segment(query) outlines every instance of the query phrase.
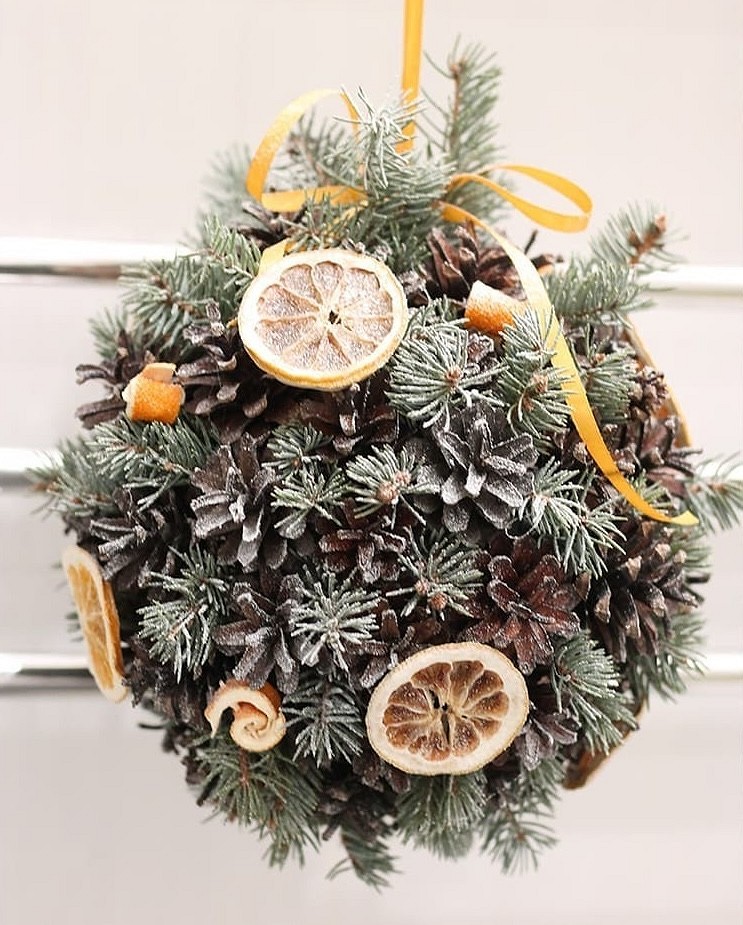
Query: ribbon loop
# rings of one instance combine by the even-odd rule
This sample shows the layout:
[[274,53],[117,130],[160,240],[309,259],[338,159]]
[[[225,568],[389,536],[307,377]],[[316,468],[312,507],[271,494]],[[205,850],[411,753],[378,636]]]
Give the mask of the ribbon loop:
[[338,95],[344,102],[353,122],[358,122],[358,113],[347,95],[336,90],[322,89],[304,94],[291,102],[280,112],[262,139],[251,162],[246,179],[246,188],[249,194],[270,210],[276,212],[295,212],[302,208],[308,201],[315,202],[327,197],[338,204],[350,204],[364,199],[364,192],[340,184],[264,193],[271,167],[278,152],[296,123],[312,108],[323,100]]
[[[589,195],[580,187],[561,175],[533,166],[513,164],[487,166],[481,173],[462,173],[453,177],[448,186],[448,191],[452,191],[469,183],[475,183],[485,186],[513,205],[518,210],[542,226],[562,232],[580,232],[588,226],[592,210],[592,201]],[[515,194],[503,186],[490,179],[486,174],[498,171],[503,172],[510,171],[528,176],[565,197],[579,209],[579,214],[567,214],[544,208]]]

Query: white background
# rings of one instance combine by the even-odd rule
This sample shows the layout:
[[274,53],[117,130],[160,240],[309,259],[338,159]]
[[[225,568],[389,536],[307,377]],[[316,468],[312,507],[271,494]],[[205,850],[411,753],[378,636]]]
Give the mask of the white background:
[[[323,876],[339,855],[333,845],[303,870],[267,871],[252,835],[205,819],[186,789],[177,760],[160,753],[156,734],[135,728],[145,717],[91,695],[0,695],[0,922],[4,925],[137,925],[234,921],[397,923],[654,923],[738,925],[743,914],[740,747],[743,712],[741,684],[698,682],[678,706],[654,702],[640,730],[584,791],[566,794],[556,821],[562,844],[544,858],[538,873],[506,879],[483,858],[448,865],[401,848],[399,866],[406,874],[379,896],[347,877],[329,884]],[[245,139],[254,145],[280,105],[311,87],[362,85],[374,101],[395,90],[400,58],[400,4],[395,0],[343,3],[338,0],[125,0],[0,0],[0,234],[169,242],[191,227],[200,182],[215,151]],[[426,49],[442,61],[458,33],[494,48],[504,70],[499,134],[510,158],[568,174],[590,190],[595,200],[595,224],[629,200],[656,200],[688,235],[680,247],[691,264],[743,264],[741,201],[743,12],[736,0],[499,3],[488,0],[428,0]],[[91,358],[85,320],[117,297],[113,287],[0,283],[0,444],[46,447],[74,431],[73,409],[93,394],[74,388],[74,364]],[[637,322],[687,412],[695,439],[713,456],[743,447],[743,299],[662,298],[660,308]],[[33,518],[34,498],[0,494],[0,650],[76,651],[62,625],[69,601],[52,566],[64,541],[56,523]],[[708,590],[709,649],[743,650],[739,531],[716,543],[716,575]],[[543,234],[544,245],[567,252],[584,242]],[[516,242],[525,240],[528,225],[516,220],[511,226]]]

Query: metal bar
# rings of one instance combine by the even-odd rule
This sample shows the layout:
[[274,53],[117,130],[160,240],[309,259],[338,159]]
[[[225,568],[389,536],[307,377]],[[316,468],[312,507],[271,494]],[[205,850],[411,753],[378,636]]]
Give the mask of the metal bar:
[[[163,244],[12,237],[0,237],[0,282],[3,277],[39,277],[43,279],[65,278],[83,280],[111,281],[117,279],[123,270],[148,260],[171,260],[179,253],[187,253],[189,249],[173,244]],[[689,265],[647,275],[647,279],[651,289],[672,291],[682,295],[743,296],[743,267],[717,267]]]
[[[84,657],[60,654],[0,653],[0,695],[5,693],[45,691],[61,689],[93,691],[95,687]],[[698,676],[692,675],[690,680],[712,682],[743,682],[743,652],[731,653],[711,653],[703,658],[704,672]]]

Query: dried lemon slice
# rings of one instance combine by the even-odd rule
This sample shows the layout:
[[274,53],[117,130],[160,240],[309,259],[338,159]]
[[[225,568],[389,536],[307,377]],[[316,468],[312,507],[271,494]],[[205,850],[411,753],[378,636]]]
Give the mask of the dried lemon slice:
[[257,276],[244,295],[238,317],[240,335],[248,352],[259,367],[281,381],[294,386],[323,390],[337,390],[366,378],[386,363],[403,337],[408,318],[406,298],[400,283],[389,268],[375,258],[337,249],[293,253],[277,261]]
[[63,552],[62,563],[79,617],[81,629],[86,643],[90,670],[99,688],[106,698],[114,702],[120,702],[127,696],[120,640],[120,627],[118,614],[110,584],[103,579],[98,563],[89,553],[77,546],[70,546]]
[[396,666],[380,683],[372,694],[366,716],[367,733],[371,745],[384,760],[405,772],[421,775],[466,774],[481,768],[506,749],[522,728],[528,715],[529,699],[524,678],[507,657],[497,650],[478,643],[464,642],[431,647],[421,651]]

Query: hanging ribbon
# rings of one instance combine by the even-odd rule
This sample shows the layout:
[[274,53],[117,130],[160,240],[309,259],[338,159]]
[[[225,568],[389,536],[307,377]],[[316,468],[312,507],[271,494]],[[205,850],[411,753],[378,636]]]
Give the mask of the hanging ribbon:
[[[584,190],[564,177],[541,168],[517,164],[487,166],[481,173],[464,173],[456,175],[449,181],[443,201],[437,204],[444,220],[457,223],[471,223],[485,231],[501,246],[515,267],[530,307],[537,313],[545,342],[552,353],[551,364],[561,373],[561,384],[574,425],[599,469],[622,496],[640,513],[657,521],[684,526],[696,525],[697,520],[689,511],[672,517],[647,502],[621,473],[602,436],[581,380],[580,373],[538,272],[526,255],[479,217],[444,199],[450,194],[468,184],[483,185],[508,202],[537,224],[562,232],[576,232],[587,228],[592,210],[592,200]],[[344,102],[353,122],[358,122],[358,114],[346,94],[330,90],[320,90],[304,94],[281,111],[258,147],[247,174],[246,185],[249,194],[273,212],[296,212],[306,204],[328,198],[337,204],[362,207],[366,200],[364,189],[340,185],[332,185],[265,193],[265,186],[274,159],[296,122],[321,100],[338,94]],[[406,0],[404,29],[403,96],[411,104],[418,97],[422,39],[423,0]],[[487,175],[510,172],[527,176],[563,196],[576,207],[577,212],[565,213],[551,210],[518,196]],[[261,271],[283,255],[287,242],[282,242],[265,252]],[[404,128],[406,139],[397,147],[400,152],[411,150],[415,128],[412,122]]]

